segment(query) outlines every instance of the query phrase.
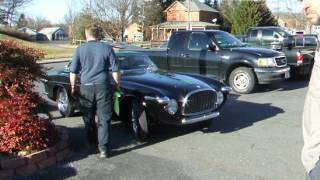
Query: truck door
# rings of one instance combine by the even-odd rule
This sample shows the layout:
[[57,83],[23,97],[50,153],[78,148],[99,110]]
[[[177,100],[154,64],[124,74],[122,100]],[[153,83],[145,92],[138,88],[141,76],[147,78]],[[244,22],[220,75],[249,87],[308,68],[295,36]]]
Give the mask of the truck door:
[[183,60],[187,53],[186,50],[188,49],[186,49],[189,33],[190,32],[174,32],[174,34],[172,35],[168,45],[167,56],[168,68],[170,71],[177,72],[185,72],[185,70]]
[[219,67],[220,59],[217,51],[214,52],[210,50],[208,50],[209,44],[213,43],[212,37],[210,37],[207,33],[203,32],[192,32],[189,37],[187,49],[188,49],[188,55],[184,57],[184,65],[187,72],[191,72],[207,76],[213,78],[218,79],[219,75]]

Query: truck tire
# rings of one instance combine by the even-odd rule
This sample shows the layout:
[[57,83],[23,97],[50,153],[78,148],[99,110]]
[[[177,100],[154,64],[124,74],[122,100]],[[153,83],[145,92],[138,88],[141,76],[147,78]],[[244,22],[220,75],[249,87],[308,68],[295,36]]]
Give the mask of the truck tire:
[[251,93],[254,89],[257,83],[257,81],[254,73],[252,69],[247,67],[239,67],[235,69],[230,73],[229,80],[228,79],[229,84],[236,93],[245,94]]

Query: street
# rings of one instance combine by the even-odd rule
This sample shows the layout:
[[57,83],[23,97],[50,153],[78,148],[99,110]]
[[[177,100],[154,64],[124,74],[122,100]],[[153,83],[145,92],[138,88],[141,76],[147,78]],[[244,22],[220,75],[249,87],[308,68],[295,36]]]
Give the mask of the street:
[[[227,104],[222,108],[220,117],[213,120],[209,129],[201,128],[197,125],[184,127],[158,126],[153,129],[150,141],[145,143],[139,143],[135,142],[125,124],[117,122],[113,124],[111,134],[112,157],[104,160],[99,160],[96,154],[86,155],[83,150],[83,144],[84,134],[83,123],[79,115],[71,118],[62,118],[57,111],[53,103],[49,102],[51,111],[54,116],[54,124],[66,126],[71,137],[74,153],[72,157],[61,163],[37,173],[30,177],[15,179],[88,179],[133,180],[190,180],[263,180],[300,180],[305,178],[305,171],[300,160],[300,154],[303,143],[301,123],[302,112],[308,81],[300,79],[298,80],[289,80],[259,87],[255,93],[244,95],[231,94]],[[66,63],[55,63],[44,65],[55,69],[62,69]],[[37,90],[43,93],[43,88],[40,83]]]

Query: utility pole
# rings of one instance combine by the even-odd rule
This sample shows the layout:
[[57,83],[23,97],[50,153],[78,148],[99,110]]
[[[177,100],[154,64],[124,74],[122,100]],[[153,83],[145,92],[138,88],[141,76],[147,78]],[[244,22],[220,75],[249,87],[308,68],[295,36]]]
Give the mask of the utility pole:
[[280,11],[279,8],[280,10],[279,4],[279,0],[277,0],[277,12],[278,10],[277,17],[277,22],[279,22],[279,15]]
[[190,8],[191,0],[188,0],[188,30],[191,30],[191,23],[190,20],[191,22]]

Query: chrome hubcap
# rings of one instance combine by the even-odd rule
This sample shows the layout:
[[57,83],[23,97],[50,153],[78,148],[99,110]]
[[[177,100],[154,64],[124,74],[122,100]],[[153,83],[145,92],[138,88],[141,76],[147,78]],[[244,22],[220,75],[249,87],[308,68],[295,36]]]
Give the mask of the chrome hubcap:
[[243,73],[239,73],[235,76],[234,81],[234,83],[235,87],[242,90],[246,89],[249,85],[249,76],[248,78],[247,74]]
[[57,102],[59,111],[64,112],[66,112],[68,108],[68,100],[69,102],[67,94],[63,92],[60,92],[58,98]]

